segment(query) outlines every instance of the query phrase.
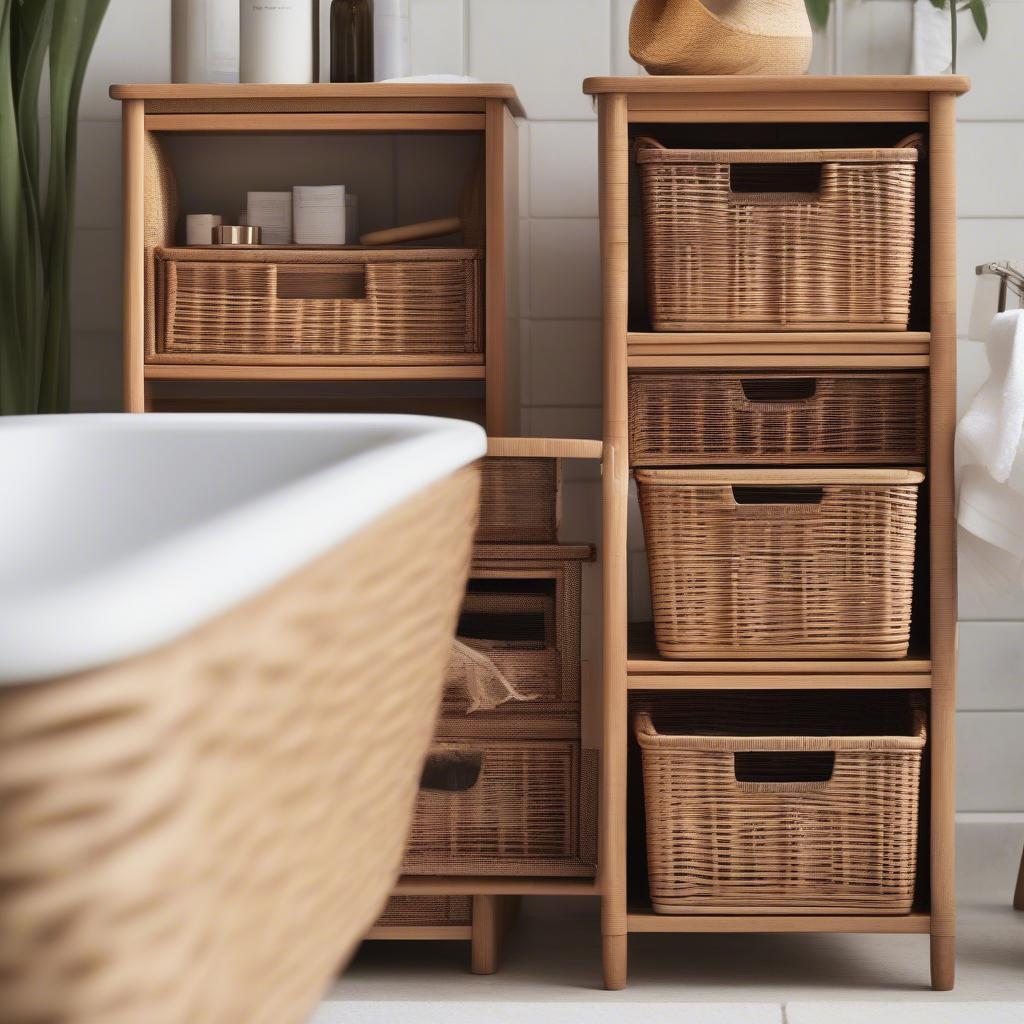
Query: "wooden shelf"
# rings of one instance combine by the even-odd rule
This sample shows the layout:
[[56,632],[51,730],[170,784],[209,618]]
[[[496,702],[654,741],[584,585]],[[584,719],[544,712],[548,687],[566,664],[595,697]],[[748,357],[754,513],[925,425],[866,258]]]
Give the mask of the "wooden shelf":
[[601,894],[598,882],[592,877],[526,877],[434,876],[403,875],[393,890],[395,895],[568,895],[592,896]]
[[835,914],[778,916],[770,915],[666,915],[647,910],[634,909],[628,912],[626,920],[629,933],[827,933],[876,934],[928,934],[931,921],[929,914],[920,912],[895,916],[876,915],[872,916]]
[[472,925],[428,925],[426,926],[376,926],[364,937],[364,941],[384,940],[389,941],[471,941],[473,936]]
[[301,365],[288,365],[160,364],[146,363],[144,370],[145,380],[210,381],[338,381],[395,380],[413,381],[420,380],[484,380],[486,375],[484,364],[399,365],[392,364],[334,365],[311,364]]
[[[930,684],[931,661],[914,650],[903,659],[820,659],[767,661],[763,660],[679,660],[662,658],[657,651],[652,623],[630,623],[627,668],[629,689],[697,689],[696,679],[709,681],[709,688],[753,688],[749,685],[714,683],[716,679],[732,677],[737,680],[761,676],[763,680],[762,688],[819,688],[805,684],[807,679],[815,677],[832,679],[866,677],[893,678],[914,677],[913,682],[892,682],[880,687],[927,688]],[[880,683],[866,680],[855,685],[879,688]],[[835,682],[830,688],[844,688]],[[675,676],[679,683],[669,682]]]
[[791,348],[774,352],[763,349],[751,352],[738,351],[734,348],[721,351],[650,352],[630,345],[627,356],[627,366],[630,371],[657,371],[681,369],[791,369],[822,370],[827,369],[872,370],[927,369],[931,362],[927,351],[921,353],[863,352],[859,354],[841,353],[815,353],[793,352]]

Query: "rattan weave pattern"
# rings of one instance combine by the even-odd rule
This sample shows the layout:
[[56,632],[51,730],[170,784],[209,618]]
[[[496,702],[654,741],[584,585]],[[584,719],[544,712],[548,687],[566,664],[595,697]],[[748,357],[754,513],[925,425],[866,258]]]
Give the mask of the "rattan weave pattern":
[[925,463],[928,420],[926,378],[922,372],[881,372],[799,376],[782,372],[769,374],[719,373],[678,373],[636,374],[630,378],[630,455],[633,466],[754,463],[803,464],[919,465]]
[[3,1024],[225,1024],[284,1024],[306,1020],[321,992],[379,913],[395,879],[440,696],[442,679],[469,563],[478,500],[478,472],[474,467],[433,486],[302,571],[173,645],[137,659],[78,677],[0,692],[0,1008]]
[[454,754],[480,758],[479,779],[464,792],[421,789],[404,862],[406,874],[532,874],[531,863],[575,858],[578,846],[579,742],[508,740],[435,742],[431,756]]
[[[916,149],[908,148],[854,151],[699,151],[666,149],[652,139],[641,139],[637,149],[640,176],[648,306],[651,324],[655,331],[810,329],[905,330],[908,322],[913,253]],[[737,165],[762,165],[779,164],[769,191],[732,191],[732,168]],[[817,192],[796,191],[803,182],[786,185],[785,174],[796,175],[805,164],[820,164],[820,181]]]
[[[479,293],[480,260],[478,251],[453,249],[409,250],[245,249],[156,249],[157,351],[163,354],[240,354],[427,355],[478,354],[482,352]],[[351,286],[361,293],[353,297],[316,297],[316,291],[328,291],[346,276],[362,280]],[[281,280],[285,272],[297,281],[298,295],[282,294]]]
[[384,911],[377,923],[377,927],[469,925],[472,921],[472,896],[394,895],[389,899]]
[[636,474],[649,563],[656,639],[659,654],[667,658],[822,657],[898,658],[906,655],[909,640],[918,485],[826,484],[811,491],[821,496],[817,503],[804,504],[806,488],[787,489],[784,471],[778,471],[780,484],[759,494],[753,503],[738,504],[731,485],[687,483],[686,470],[639,470]]
[[[652,907],[659,913],[850,913],[901,914],[911,911],[916,877],[920,772],[926,734],[924,711],[918,702],[874,694],[868,703],[835,693],[828,698],[770,694],[696,695],[687,702],[653,705],[634,714],[634,733],[642,749],[647,831],[647,860]],[[806,756],[815,752],[835,753],[828,781],[807,781]],[[769,759],[738,782],[738,752],[766,753]]]
[[493,457],[484,459],[481,490],[481,509],[478,540],[489,542],[516,542],[549,543],[557,541],[559,513],[559,465],[557,459],[528,457]]

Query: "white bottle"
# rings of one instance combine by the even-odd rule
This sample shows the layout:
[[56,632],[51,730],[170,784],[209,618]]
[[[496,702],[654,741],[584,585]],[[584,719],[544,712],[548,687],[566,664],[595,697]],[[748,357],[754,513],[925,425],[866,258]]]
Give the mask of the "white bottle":
[[237,83],[239,76],[239,8],[235,0],[172,0],[172,83]]
[[310,0],[240,0],[240,81],[244,83],[308,84],[314,81],[314,40],[313,5]]
[[377,81],[409,76],[410,60],[410,0],[374,0],[373,11],[374,65],[374,77]]

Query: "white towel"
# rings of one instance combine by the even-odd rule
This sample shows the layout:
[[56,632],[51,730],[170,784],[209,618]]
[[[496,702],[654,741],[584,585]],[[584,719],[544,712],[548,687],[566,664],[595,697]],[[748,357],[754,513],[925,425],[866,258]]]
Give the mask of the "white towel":
[[1013,560],[1006,565],[1007,577],[1021,581],[1024,562],[1024,310],[1013,310],[995,315],[986,345],[990,371],[989,376],[961,420],[957,432],[957,441],[963,472],[960,486],[959,521],[964,528],[984,541],[1007,552]]
[[952,59],[951,28],[949,9],[940,9],[935,7],[930,0],[915,0],[913,11],[913,30],[912,73],[916,75],[939,75],[947,73],[951,69]]

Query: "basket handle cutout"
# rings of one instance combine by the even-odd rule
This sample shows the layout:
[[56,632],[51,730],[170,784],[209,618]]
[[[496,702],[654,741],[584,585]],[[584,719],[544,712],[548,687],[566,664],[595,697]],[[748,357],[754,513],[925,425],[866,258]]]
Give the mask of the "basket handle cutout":
[[278,265],[276,276],[276,288],[277,298],[283,300],[366,300],[366,271],[363,265],[340,266]]
[[769,377],[745,379],[740,382],[744,397],[748,402],[760,404],[779,403],[791,403],[800,404],[814,399],[817,392],[817,382],[815,378],[804,377],[788,378]]
[[734,753],[734,774],[737,782],[750,784],[793,787],[822,784],[830,781],[834,773],[836,754],[830,751],[750,751]]
[[817,202],[820,198],[822,171],[822,163],[729,163],[729,184],[731,193],[743,197],[744,202],[762,201],[769,203],[787,199],[808,202]]
[[478,751],[446,751],[429,753],[420,779],[420,789],[454,793],[466,792],[472,789],[479,780],[483,763],[483,754]]
[[818,486],[754,485],[733,485],[731,489],[734,502],[738,505],[816,506],[822,503],[825,488]]

